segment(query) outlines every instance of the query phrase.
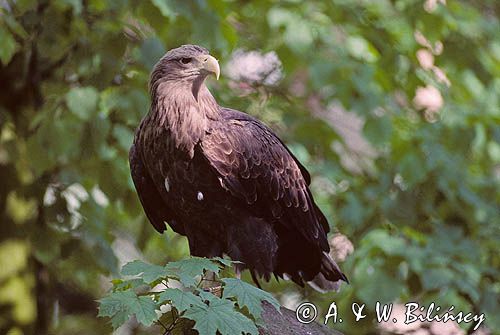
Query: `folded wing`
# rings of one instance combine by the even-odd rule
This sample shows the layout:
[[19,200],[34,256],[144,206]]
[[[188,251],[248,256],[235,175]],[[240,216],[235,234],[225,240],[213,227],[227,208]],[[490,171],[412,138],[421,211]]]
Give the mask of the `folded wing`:
[[224,122],[216,122],[201,142],[202,151],[209,163],[217,173],[222,186],[233,195],[250,206],[257,215],[291,230],[297,231],[308,241],[324,251],[329,250],[326,234],[329,230],[327,221],[315,204],[308,188],[310,180],[309,175],[282,142],[272,132],[269,128],[257,120],[243,113],[228,109],[224,109],[223,114],[225,118]]

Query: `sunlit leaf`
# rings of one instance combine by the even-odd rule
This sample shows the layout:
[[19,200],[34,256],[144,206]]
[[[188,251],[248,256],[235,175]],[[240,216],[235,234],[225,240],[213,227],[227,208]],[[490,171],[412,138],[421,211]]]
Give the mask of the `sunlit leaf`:
[[91,87],[79,87],[71,89],[66,96],[66,100],[69,110],[83,120],[87,120],[96,112],[99,96],[98,92],[95,88]]
[[175,16],[175,12],[172,8],[171,6],[171,2],[168,0],[152,0],[152,2],[160,11],[163,16],[168,17],[170,18]]
[[0,49],[0,60],[4,65],[8,64],[15,53],[17,48],[17,44],[15,40],[9,31],[4,28],[5,27],[0,26],[0,39],[2,46]]

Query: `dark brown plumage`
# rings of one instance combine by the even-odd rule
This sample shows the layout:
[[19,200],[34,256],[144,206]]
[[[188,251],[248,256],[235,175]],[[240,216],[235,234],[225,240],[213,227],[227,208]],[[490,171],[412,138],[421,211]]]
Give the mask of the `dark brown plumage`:
[[156,230],[163,233],[167,222],[175,232],[187,236],[191,254],[206,257],[229,255],[232,259],[243,262],[243,266],[251,271],[254,278],[261,277],[269,280],[271,274],[281,277],[287,275],[300,286],[309,281],[323,289],[336,289],[339,280],[348,281],[334,261],[328,256],[329,248],[326,234],[329,230],[327,220],[316,205],[309,189],[310,177],[307,171],[272,131],[259,121],[244,113],[219,106],[204,84],[206,76],[212,73],[218,75],[219,69],[217,61],[203,47],[186,45],[170,51],[157,63],[151,75],[150,90],[152,100],[150,111],[138,127],[130,154],[131,173],[144,210]]

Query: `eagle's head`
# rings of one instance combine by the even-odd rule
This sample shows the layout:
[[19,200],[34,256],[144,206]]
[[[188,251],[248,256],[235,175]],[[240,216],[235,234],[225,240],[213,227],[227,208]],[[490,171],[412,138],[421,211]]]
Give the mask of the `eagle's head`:
[[218,80],[220,73],[220,68],[217,59],[210,55],[207,49],[196,45],[182,45],[182,46],[171,50],[166,53],[155,66],[151,74],[150,85],[151,93],[155,95],[155,91],[162,82],[174,82],[183,85],[187,85],[190,89],[195,99],[197,99],[199,90],[208,74],[214,74]]

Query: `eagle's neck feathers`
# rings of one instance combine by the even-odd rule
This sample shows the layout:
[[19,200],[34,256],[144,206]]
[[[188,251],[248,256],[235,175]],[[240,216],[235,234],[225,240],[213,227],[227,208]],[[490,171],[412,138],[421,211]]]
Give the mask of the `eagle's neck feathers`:
[[168,130],[169,138],[175,143],[175,148],[187,152],[191,158],[194,154],[194,146],[203,138],[211,120],[217,120],[220,116],[220,108],[204,83],[200,84],[195,92],[193,89],[193,84],[186,81],[165,81],[158,86],[152,97],[152,101],[150,113],[150,117],[155,127],[159,130],[163,129]]

